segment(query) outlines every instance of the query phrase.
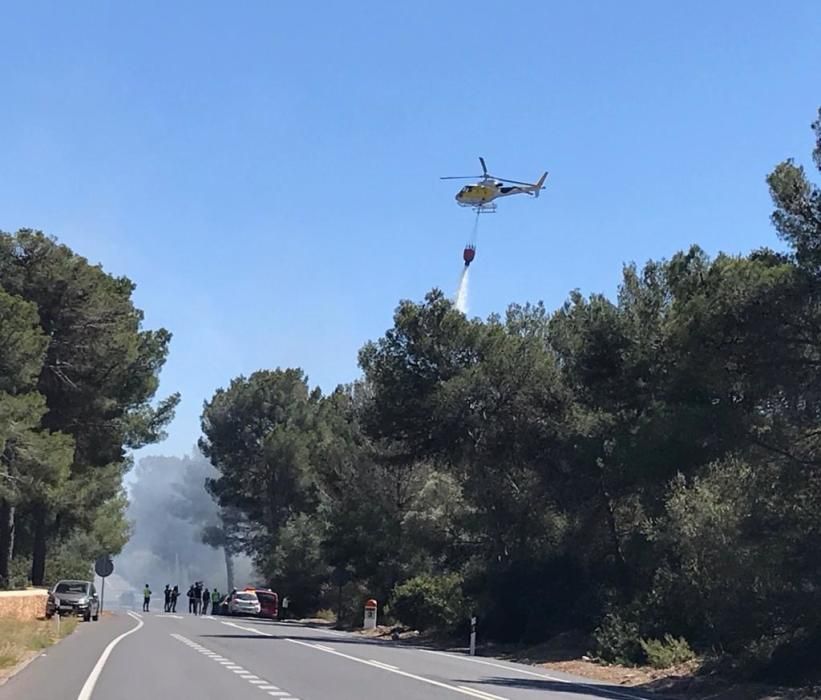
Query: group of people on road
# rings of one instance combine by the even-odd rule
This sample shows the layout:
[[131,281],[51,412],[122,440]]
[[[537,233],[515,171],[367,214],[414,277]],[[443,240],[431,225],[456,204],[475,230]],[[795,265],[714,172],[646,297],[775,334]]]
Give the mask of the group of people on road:
[[[213,610],[220,600],[220,593],[216,587],[211,591],[200,581],[191,585],[187,593],[189,601],[189,613],[197,615],[208,615],[209,604]],[[166,584],[164,591],[164,613],[176,613],[177,600],[180,594],[179,587]],[[143,590],[143,612],[149,612],[152,592],[147,583]]]
[[164,612],[169,613],[176,613],[176,608],[177,600],[179,596],[179,590],[176,584],[172,589],[167,583],[164,590]]
[[189,600],[189,613],[197,615],[207,615],[209,610],[210,604],[213,612],[216,605],[218,605],[220,600],[220,594],[216,586],[211,592],[201,581],[193,583],[188,591],[187,596]]

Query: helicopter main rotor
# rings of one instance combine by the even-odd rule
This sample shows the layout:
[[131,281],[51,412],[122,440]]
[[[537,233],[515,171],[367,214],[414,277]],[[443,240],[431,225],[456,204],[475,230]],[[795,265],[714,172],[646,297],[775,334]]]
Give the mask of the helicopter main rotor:
[[513,180],[499,177],[489,174],[486,165],[484,158],[480,156],[479,160],[483,170],[482,175],[460,176],[451,176],[439,177],[443,180],[451,180],[466,179],[486,181],[495,181],[526,186],[530,186],[533,184],[531,183]]

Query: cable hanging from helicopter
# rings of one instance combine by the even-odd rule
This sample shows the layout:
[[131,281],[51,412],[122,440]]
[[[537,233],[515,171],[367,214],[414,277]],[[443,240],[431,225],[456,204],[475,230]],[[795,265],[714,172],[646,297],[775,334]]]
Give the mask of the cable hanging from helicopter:
[[463,186],[455,196],[455,200],[460,206],[475,209],[476,217],[471,238],[463,252],[463,258],[466,268],[474,260],[476,251],[476,239],[479,215],[495,212],[497,207],[495,200],[499,198],[519,194],[525,194],[538,197],[549,172],[545,171],[536,183],[530,183],[502,178],[489,174],[483,157],[478,157],[483,171],[482,175],[462,176],[451,176],[441,177],[442,180],[453,180],[460,179],[479,180],[476,182]]
[[479,217],[482,212],[480,209],[477,209],[472,232],[470,238],[463,251],[463,258],[466,269],[475,258],[477,233],[478,229]]

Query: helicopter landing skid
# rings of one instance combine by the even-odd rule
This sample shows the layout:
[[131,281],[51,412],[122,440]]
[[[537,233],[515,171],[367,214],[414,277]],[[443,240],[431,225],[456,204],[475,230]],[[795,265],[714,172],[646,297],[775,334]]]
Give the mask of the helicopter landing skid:
[[494,202],[477,205],[476,204],[464,203],[459,202],[458,204],[463,207],[468,208],[475,210],[479,214],[486,214],[495,213],[497,206]]

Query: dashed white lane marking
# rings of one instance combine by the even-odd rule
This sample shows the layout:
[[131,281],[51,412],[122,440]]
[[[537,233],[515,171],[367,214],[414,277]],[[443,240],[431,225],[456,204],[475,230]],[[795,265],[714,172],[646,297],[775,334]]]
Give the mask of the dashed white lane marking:
[[431,654],[444,656],[469,662],[498,668],[517,673],[571,685],[587,688],[594,688],[600,693],[625,700],[648,700],[647,697],[637,694],[630,694],[601,687],[591,683],[580,682],[536,672],[525,669],[467,656],[433,650],[421,649],[420,652]]
[[[478,698],[481,700],[489,700],[489,696],[470,688],[455,686],[429,678],[421,676],[397,669],[390,668],[386,665],[376,664],[370,661],[343,653],[336,650],[309,643],[295,639],[287,638],[288,642],[315,649],[324,653],[330,653],[343,658],[391,673],[466,695]],[[501,696],[492,696],[494,700],[509,700]]]
[[[277,686],[270,684],[270,682],[251,673],[239,665],[235,664],[230,660],[216,654],[209,649],[179,634],[173,633],[170,636],[202,654],[205,657],[215,661],[225,668],[230,670],[240,678],[247,681],[251,686],[267,692],[269,695],[278,697],[282,700],[299,700],[286,691],[280,690]],[[88,700],[88,698],[82,698],[79,700]]]

